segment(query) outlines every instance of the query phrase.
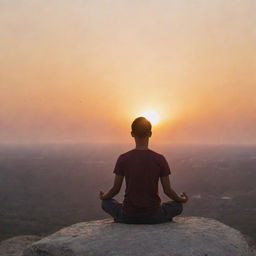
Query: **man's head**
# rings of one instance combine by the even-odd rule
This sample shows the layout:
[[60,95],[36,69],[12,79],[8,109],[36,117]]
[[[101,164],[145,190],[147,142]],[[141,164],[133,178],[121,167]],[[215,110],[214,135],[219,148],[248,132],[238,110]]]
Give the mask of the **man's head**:
[[132,131],[131,132],[132,137],[144,138],[151,137],[152,133],[151,129],[152,127],[151,123],[144,117],[137,117],[133,122],[131,126]]

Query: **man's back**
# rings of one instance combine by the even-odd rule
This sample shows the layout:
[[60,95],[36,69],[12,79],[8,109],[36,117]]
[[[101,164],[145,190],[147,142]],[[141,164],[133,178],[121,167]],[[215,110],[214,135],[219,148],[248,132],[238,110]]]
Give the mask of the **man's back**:
[[126,214],[130,216],[137,216],[154,213],[160,206],[161,200],[158,194],[158,185],[159,177],[169,175],[171,172],[168,164],[164,156],[150,149],[141,150],[139,149],[134,149],[120,155],[117,160],[113,173],[120,175],[125,176],[126,186],[125,194],[123,204],[123,208]]

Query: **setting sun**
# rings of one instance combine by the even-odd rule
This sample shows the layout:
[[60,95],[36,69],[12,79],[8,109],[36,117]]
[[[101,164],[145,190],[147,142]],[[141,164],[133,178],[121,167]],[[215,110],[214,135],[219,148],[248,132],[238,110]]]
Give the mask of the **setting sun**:
[[148,119],[152,124],[153,125],[155,125],[159,122],[160,118],[160,117],[158,113],[154,111],[145,111],[147,112],[143,112],[141,115]]

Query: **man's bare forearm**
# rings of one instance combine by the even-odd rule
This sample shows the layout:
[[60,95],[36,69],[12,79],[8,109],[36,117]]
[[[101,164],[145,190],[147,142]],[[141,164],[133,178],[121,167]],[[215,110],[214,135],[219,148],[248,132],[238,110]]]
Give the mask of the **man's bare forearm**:
[[165,194],[171,199],[176,201],[181,202],[181,199],[179,195],[171,188],[167,191],[165,191]]
[[111,199],[112,198],[120,192],[118,191],[117,191],[112,188],[108,191],[108,192],[104,194],[102,199]]

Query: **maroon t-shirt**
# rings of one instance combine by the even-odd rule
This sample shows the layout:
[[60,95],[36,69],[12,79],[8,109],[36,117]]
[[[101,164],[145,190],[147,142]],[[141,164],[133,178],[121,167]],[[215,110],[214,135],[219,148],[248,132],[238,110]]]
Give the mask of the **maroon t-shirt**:
[[134,149],[120,155],[117,160],[113,173],[120,175],[125,176],[126,187],[125,192],[123,204],[123,209],[127,215],[132,216],[137,216],[147,214],[151,214],[157,210],[160,206],[161,202],[158,192],[158,185],[159,177],[164,176],[171,174],[171,172],[168,163],[163,155],[156,152],[150,149],[142,150]]

